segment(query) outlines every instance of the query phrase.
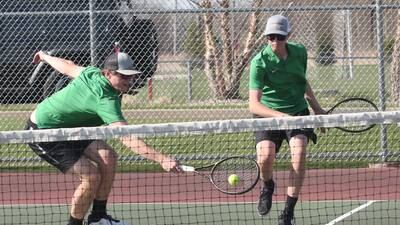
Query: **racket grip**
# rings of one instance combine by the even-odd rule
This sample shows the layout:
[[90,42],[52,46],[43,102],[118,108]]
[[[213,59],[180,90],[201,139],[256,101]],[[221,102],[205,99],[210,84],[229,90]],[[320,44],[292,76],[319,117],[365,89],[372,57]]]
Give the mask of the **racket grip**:
[[29,84],[33,84],[39,72],[43,66],[45,64],[42,62],[40,62],[36,67],[30,78],[28,82]]
[[185,172],[194,172],[195,170],[195,168],[190,166],[180,165],[180,168]]

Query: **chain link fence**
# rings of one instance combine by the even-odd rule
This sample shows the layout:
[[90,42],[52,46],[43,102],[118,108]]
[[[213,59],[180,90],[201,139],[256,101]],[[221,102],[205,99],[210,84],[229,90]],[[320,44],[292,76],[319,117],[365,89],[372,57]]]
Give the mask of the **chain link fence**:
[[50,51],[54,55],[67,58],[81,65],[101,65],[106,56],[111,53],[115,42],[119,42],[122,50],[133,56],[135,62],[144,73],[140,80],[123,99],[125,115],[132,123],[148,123],[243,118],[250,117],[247,107],[248,77],[248,66],[251,59],[267,41],[261,36],[268,17],[279,13],[288,16],[292,26],[291,41],[303,43],[308,48],[308,77],[317,97],[323,106],[328,108],[341,99],[354,96],[370,98],[383,110],[396,107],[399,93],[399,60],[400,5],[397,0],[331,0],[327,1],[313,0],[300,1],[276,0],[265,1],[259,0],[203,0],[199,1],[181,0],[79,0],[58,1],[46,0],[36,1],[22,0],[16,1],[2,0],[0,6],[1,41],[0,64],[0,130],[21,130],[26,119],[37,103],[69,82],[49,67],[42,67],[32,83],[28,82],[36,67],[31,63],[34,53],[40,50]]

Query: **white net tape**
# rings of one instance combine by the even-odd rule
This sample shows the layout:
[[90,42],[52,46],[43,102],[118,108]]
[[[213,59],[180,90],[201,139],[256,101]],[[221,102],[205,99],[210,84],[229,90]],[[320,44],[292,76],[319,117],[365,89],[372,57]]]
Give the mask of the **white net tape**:
[[113,127],[92,127],[72,128],[52,129],[21,131],[10,131],[0,132],[0,143],[26,143],[46,141],[86,140],[89,139],[108,139],[131,135],[139,137],[150,137],[180,135],[196,135],[216,133],[250,132],[262,130],[278,130],[326,127],[324,128],[340,127],[361,126],[377,124],[389,124],[400,123],[400,111],[387,111],[385,112],[351,113],[344,114],[324,115],[318,115],[291,117],[256,119],[229,120],[217,121],[192,122],[176,123],[153,124],[133,125]]

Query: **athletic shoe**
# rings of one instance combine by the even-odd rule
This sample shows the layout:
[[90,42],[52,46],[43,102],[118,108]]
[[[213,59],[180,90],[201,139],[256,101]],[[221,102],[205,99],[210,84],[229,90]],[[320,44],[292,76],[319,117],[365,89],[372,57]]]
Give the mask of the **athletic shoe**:
[[88,220],[88,224],[91,225],[129,225],[129,224],[119,220],[117,220],[113,218],[109,215],[104,215],[100,217],[94,217],[93,215],[89,215]]
[[259,198],[258,207],[258,214],[261,216],[267,215],[269,212],[271,208],[272,204],[272,198],[274,191],[274,183],[272,180],[272,185],[268,186],[264,186],[261,190]]
[[285,211],[283,211],[279,217],[279,223],[277,224],[282,225],[295,225],[295,221],[293,213],[289,213]]

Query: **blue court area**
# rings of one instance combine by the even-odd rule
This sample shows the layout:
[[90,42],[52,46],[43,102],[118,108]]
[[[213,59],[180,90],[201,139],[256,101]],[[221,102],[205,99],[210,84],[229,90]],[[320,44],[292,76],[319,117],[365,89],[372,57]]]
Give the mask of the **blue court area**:
[[[237,202],[233,203],[166,203],[144,204],[110,204],[108,210],[110,214],[133,225],[153,225],[157,224],[164,225],[197,224],[201,225],[222,224],[232,225],[255,224],[278,224],[277,219],[280,211],[283,207],[283,203],[275,203],[269,215],[262,217],[258,216],[255,203]],[[296,208],[296,223],[299,225],[321,224],[330,225],[336,224],[347,225],[359,224],[372,225],[380,224],[393,225],[400,224],[400,220],[398,213],[400,206],[400,201],[347,201],[325,201],[299,202]],[[67,224],[68,216],[68,206],[64,205],[0,205],[0,224],[8,225],[13,224],[40,224],[53,225]]]

